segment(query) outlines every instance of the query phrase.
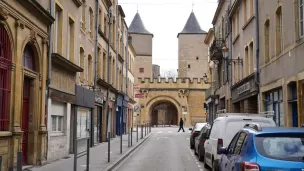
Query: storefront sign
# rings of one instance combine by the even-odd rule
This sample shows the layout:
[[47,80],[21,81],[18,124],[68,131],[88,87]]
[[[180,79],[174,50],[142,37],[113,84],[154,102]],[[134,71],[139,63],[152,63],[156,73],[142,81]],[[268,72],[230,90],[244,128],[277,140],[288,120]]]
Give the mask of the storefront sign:
[[250,90],[250,83],[248,83],[250,82],[246,83],[241,86],[237,89],[239,95],[244,93],[245,92]]
[[143,98],[143,94],[135,94],[135,98]]
[[100,92],[95,92],[95,103],[97,103],[102,104],[103,102],[103,94]]

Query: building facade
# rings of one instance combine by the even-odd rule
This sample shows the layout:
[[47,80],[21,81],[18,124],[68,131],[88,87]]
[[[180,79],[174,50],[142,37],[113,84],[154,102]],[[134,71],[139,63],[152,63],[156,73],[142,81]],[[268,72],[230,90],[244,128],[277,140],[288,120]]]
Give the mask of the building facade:
[[6,0],[0,2],[0,18],[1,22],[0,33],[0,47],[1,51],[0,58],[0,95],[0,121],[1,147],[0,154],[2,157],[2,170],[9,170],[16,166],[17,158],[17,153],[22,151],[24,165],[35,165],[44,163],[47,158],[47,148],[46,143],[47,130],[45,102],[46,96],[45,94],[47,78],[48,48],[49,38],[48,27],[53,23],[54,19],[42,6],[40,2],[30,0],[18,1],[12,1]]
[[260,0],[258,5],[259,17],[260,58],[259,62],[260,70],[260,91],[261,111],[274,111],[274,119],[278,126],[298,127],[304,124],[303,93],[303,77],[304,69],[302,56],[303,48],[303,38],[304,34],[303,27],[303,1],[291,1],[283,0],[277,1],[272,0],[265,2]]
[[257,29],[256,27],[257,23],[256,14],[254,9],[257,8],[253,0],[246,0],[242,1],[238,0],[232,1],[232,2],[229,14],[231,21],[232,33],[231,31],[232,39],[232,46],[231,50],[232,56],[232,61],[228,63],[232,68],[232,85],[231,89],[232,105],[232,111],[236,113],[259,113],[258,95],[259,89],[257,66],[258,48]]
[[230,81],[231,76],[229,71],[231,67],[227,61],[232,58],[230,53],[224,56],[223,49],[224,47],[229,48],[231,44],[230,41],[229,20],[228,15],[229,5],[229,1],[219,0],[218,5],[212,21],[213,27],[213,40],[209,49],[209,55],[211,62],[211,67],[213,71],[212,74],[212,79],[208,78],[207,74],[208,81],[212,88],[208,90],[208,94],[207,98],[208,98],[209,109],[209,121],[211,122],[215,119],[217,111],[221,110],[225,110],[229,112],[231,111],[231,93],[230,89],[231,85],[231,79]]

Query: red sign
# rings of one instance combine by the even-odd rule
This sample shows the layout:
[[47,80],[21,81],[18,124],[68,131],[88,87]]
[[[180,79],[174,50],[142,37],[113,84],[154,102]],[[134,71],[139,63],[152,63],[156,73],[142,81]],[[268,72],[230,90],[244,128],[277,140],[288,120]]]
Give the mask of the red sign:
[[135,94],[135,98],[143,98],[143,94]]

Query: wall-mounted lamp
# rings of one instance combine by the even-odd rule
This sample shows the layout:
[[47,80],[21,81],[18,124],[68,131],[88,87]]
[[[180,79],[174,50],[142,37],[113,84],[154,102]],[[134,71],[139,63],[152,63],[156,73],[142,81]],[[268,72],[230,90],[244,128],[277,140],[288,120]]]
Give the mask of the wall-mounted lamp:
[[239,57],[236,59],[228,59],[229,54],[229,50],[225,45],[222,49],[223,56],[223,60],[227,62],[228,65],[231,65],[232,63],[236,64],[240,64],[243,65],[243,60]]

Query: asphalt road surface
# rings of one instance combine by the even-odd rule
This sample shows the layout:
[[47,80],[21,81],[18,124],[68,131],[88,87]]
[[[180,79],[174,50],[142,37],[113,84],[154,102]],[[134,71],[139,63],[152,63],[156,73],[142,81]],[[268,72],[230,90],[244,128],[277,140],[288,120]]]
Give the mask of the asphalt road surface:
[[185,132],[177,132],[179,127],[165,128],[152,128],[153,135],[140,147],[128,158],[115,169],[113,170],[122,171],[208,171],[208,169],[205,169],[202,162],[199,162],[198,158],[194,155],[193,150],[190,150],[189,143],[190,131],[189,133],[188,128],[185,128]]

